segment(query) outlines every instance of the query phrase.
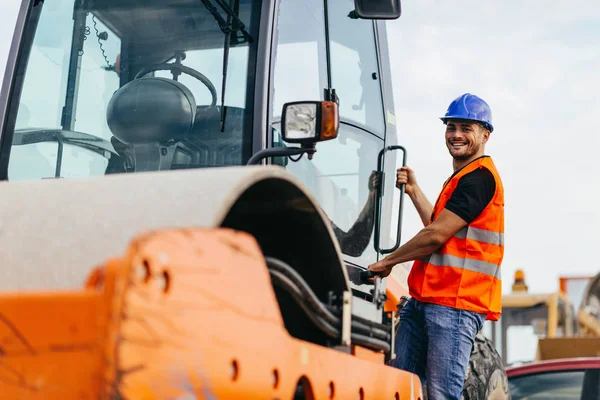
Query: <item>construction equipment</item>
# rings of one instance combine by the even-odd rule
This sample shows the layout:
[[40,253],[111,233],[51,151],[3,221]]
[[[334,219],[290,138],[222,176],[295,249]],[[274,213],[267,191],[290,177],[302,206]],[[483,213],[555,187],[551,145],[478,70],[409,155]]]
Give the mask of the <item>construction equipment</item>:
[[[403,190],[393,190],[396,167],[406,162],[406,150],[397,144],[384,20],[400,17],[400,1],[306,0],[23,0],[7,65],[0,101],[0,238],[4,247],[0,255],[0,390],[3,398],[49,399],[276,398],[282,399],[423,398],[421,383],[416,375],[386,366],[394,356],[394,314],[406,287],[394,277],[370,279],[365,267],[400,245]],[[489,385],[485,370],[478,375],[485,393]]]
[[538,294],[529,293],[524,271],[520,269],[515,272],[514,282],[511,293],[503,296],[503,313],[500,320],[492,324],[491,339],[502,355],[503,362],[507,365],[539,360],[580,357],[600,357],[600,273],[591,277],[559,277],[559,291],[554,293]]

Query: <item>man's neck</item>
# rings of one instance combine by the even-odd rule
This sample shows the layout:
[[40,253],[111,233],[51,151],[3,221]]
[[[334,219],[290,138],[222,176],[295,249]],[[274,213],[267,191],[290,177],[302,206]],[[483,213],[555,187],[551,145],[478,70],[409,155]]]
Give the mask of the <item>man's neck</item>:
[[461,160],[453,159],[453,164],[454,172],[455,172],[459,170],[473,161],[483,156],[484,152],[482,151],[477,153],[471,157],[465,160]]

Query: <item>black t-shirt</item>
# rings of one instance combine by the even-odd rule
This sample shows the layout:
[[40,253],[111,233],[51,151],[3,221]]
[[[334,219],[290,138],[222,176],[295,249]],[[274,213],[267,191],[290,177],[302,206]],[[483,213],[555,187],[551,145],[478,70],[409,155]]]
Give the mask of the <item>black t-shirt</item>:
[[454,213],[468,223],[472,222],[484,209],[493,198],[496,188],[495,180],[491,172],[486,168],[477,168],[477,169],[461,177],[456,187],[446,205],[445,208]]

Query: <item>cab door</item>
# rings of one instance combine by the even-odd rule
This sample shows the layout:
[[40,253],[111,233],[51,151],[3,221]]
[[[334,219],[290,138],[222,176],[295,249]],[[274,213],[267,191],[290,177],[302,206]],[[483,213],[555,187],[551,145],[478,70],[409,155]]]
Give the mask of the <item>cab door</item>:
[[[305,157],[297,161],[287,159],[276,161],[302,180],[316,198],[331,221],[347,265],[365,268],[379,258],[373,242],[376,225],[375,205],[379,199],[374,178],[379,154],[386,144],[387,125],[381,77],[382,73],[378,44],[377,23],[371,20],[353,19],[347,15],[354,9],[354,0],[327,1],[319,0],[282,0],[279,4],[274,37],[274,59],[271,86],[271,105],[272,146],[282,145],[279,131],[282,105],[287,102],[306,100],[330,100],[332,93],[339,102],[341,124],[337,140],[320,143],[312,161]],[[389,222],[394,193],[395,163],[386,152],[384,192],[388,197],[382,200],[380,213],[381,247],[387,247],[390,240],[390,232],[395,231],[395,224]]]

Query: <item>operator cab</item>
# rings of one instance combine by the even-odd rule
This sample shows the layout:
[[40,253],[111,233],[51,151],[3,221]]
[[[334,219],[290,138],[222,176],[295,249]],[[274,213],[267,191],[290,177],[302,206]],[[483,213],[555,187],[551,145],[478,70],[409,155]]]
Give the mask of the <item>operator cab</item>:
[[[212,3],[195,0],[152,0],[141,2],[137,0],[59,0],[32,10],[39,13],[39,23],[32,46],[17,118],[8,172],[8,180],[69,177],[85,174],[80,165],[63,164],[57,154],[59,144],[62,152],[80,153],[80,138],[85,137],[86,151],[74,157],[90,163],[87,176],[120,173],[241,165],[251,157],[254,80],[254,72],[261,0],[236,0],[234,8],[217,8]],[[23,163],[30,163],[32,156],[45,159],[46,168],[23,168]],[[40,105],[39,90],[44,90],[45,106]]]
[[[354,312],[366,318],[381,319],[384,285],[374,288],[360,274],[399,238],[402,197],[394,183],[397,155],[388,149],[397,143],[391,91],[382,89],[391,86],[384,20],[400,16],[395,0],[362,1],[348,0],[281,0],[275,3],[265,0],[60,0],[38,2],[32,0],[27,15],[23,14],[16,32],[20,45],[13,47],[8,72],[5,113],[0,140],[0,180],[17,181],[97,177],[116,174],[234,166],[258,163],[268,156],[270,163],[282,166],[305,185],[329,219],[342,253],[354,295]],[[382,172],[385,164],[385,176],[376,184],[376,172]],[[378,187],[388,187],[385,197]],[[315,156],[314,142],[320,142]]]

